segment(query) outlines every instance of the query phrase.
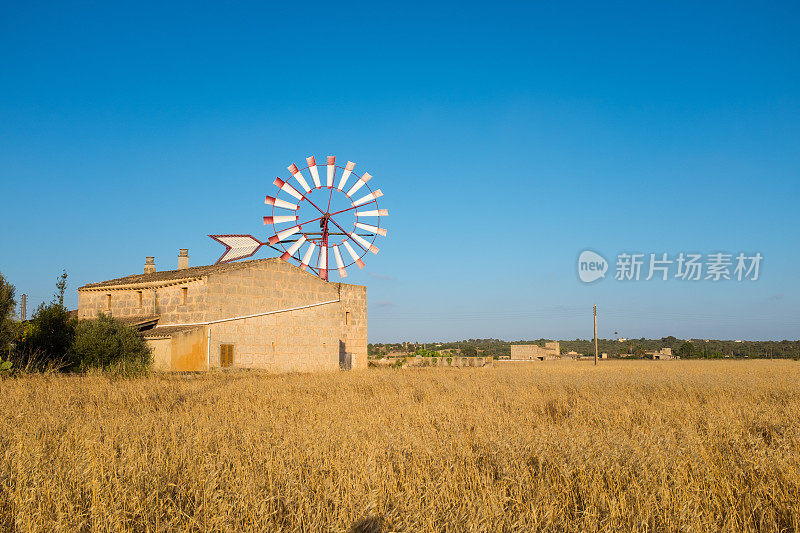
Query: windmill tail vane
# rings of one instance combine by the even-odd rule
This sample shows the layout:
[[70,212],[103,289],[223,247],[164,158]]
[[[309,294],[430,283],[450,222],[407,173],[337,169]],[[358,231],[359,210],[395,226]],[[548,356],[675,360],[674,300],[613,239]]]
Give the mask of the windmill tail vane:
[[[381,217],[388,217],[388,210],[379,208],[377,200],[384,195],[380,189],[373,190],[368,184],[372,177],[367,171],[361,175],[355,172],[355,163],[349,161],[344,167],[336,165],[334,156],[327,156],[324,175],[321,175],[313,155],[306,159],[307,166],[300,168],[294,163],[287,168],[291,176],[286,179],[276,178],[272,184],[278,189],[274,196],[265,196],[265,202],[271,213],[262,217],[263,224],[272,226],[273,234],[264,241],[250,234],[208,235],[224,246],[225,250],[216,263],[225,263],[254,256],[264,245],[278,252],[283,261],[297,263],[302,270],[309,270],[328,281],[329,271],[336,271],[341,279],[347,276],[347,268],[353,265],[364,268],[363,257],[370,253],[377,254],[379,249],[375,244],[377,237],[387,235],[387,229],[381,226]],[[365,187],[360,196],[354,199],[355,195]],[[303,174],[304,170],[310,174],[310,180]]]

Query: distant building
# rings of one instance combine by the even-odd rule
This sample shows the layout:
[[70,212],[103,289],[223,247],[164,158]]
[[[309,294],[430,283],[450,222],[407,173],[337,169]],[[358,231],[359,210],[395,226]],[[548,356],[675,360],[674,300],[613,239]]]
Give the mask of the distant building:
[[645,352],[645,354],[655,360],[659,360],[674,359],[671,348],[662,348],[661,350],[650,352]]
[[204,266],[188,267],[188,251],[181,250],[177,270],[157,272],[152,258],[147,258],[144,273],[86,285],[78,289],[79,302],[78,319],[92,319],[100,313],[118,318],[138,329],[151,348],[156,370],[193,371],[217,368],[262,368],[277,372],[367,368],[367,316],[366,287],[327,282],[277,258],[263,259]]
[[537,345],[511,345],[511,360],[543,360],[554,359],[560,356],[560,346],[558,341],[553,342],[546,342],[544,348]]

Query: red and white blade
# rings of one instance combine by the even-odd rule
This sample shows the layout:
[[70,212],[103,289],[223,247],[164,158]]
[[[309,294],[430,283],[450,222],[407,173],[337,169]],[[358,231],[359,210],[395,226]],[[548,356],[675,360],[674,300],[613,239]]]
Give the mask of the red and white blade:
[[263,216],[263,222],[265,225],[269,224],[273,224],[291,222],[295,222],[298,220],[298,216],[291,216],[286,215],[286,216]]
[[309,167],[309,171],[311,172],[314,183],[317,189],[321,189],[321,184],[319,175],[314,156],[307,157],[307,162]]
[[363,261],[361,260],[359,256],[352,247],[348,241],[344,241],[342,243],[355,263],[357,264],[359,268],[363,268],[365,266]]
[[327,156],[327,168],[326,185],[329,189],[333,187],[333,184],[335,172],[335,156]]
[[275,235],[270,237],[268,241],[270,245],[273,245],[280,241],[281,241],[296,233],[300,232],[300,226],[293,226],[293,227],[283,230],[279,232]]
[[293,210],[298,210],[298,205],[276,198],[270,196],[266,196],[265,204],[270,205],[281,208]]
[[379,248],[371,244],[354,232],[351,232],[349,235],[359,244],[360,244],[363,249],[368,250],[374,254],[376,254],[379,252]]
[[311,188],[309,187],[307,182],[301,172],[296,165],[297,164],[293,164],[287,167],[290,172],[293,176],[300,184],[303,189],[306,193],[310,192]]
[[305,271],[308,267],[316,246],[312,241],[309,247],[306,252],[301,262],[300,268]]
[[327,271],[327,247],[320,246],[318,261],[318,273],[320,278],[325,278],[325,271]]
[[355,166],[355,163],[348,161],[344,171],[337,187],[337,190],[342,191],[344,190],[345,185]]
[[299,200],[303,200],[303,196],[292,186],[288,183],[284,181],[280,178],[276,178],[273,183],[281,190],[289,194]]
[[338,271],[340,278],[348,277],[345,269],[338,245],[334,245],[333,248],[334,252],[334,256],[337,266]]
[[368,217],[375,216],[388,216],[388,209],[378,209],[380,210],[357,211],[355,214],[357,217],[362,216]]
[[288,262],[289,260],[306,241],[306,238],[303,234],[299,239],[289,247],[287,251],[282,254],[281,259]]
[[347,198],[351,197],[369,181],[372,177],[369,173],[365,173],[361,178],[359,178],[346,194]]
[[251,235],[235,234],[237,235],[210,235],[208,236],[225,246],[226,250],[216,262],[216,264],[229,262],[252,256],[265,243],[263,243]]
[[385,237],[387,232],[385,228],[380,228],[376,226],[358,222],[354,224],[358,228],[368,232],[377,234]]
[[383,195],[382,191],[379,189],[375,191],[351,203],[355,207],[375,200]]

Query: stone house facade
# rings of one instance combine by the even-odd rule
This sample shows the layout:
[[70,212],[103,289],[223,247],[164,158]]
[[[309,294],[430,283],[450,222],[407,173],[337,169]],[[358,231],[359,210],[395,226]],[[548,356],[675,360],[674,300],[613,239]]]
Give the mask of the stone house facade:
[[263,259],[188,268],[188,255],[182,249],[178,270],[157,272],[151,258],[145,263],[145,273],[86,285],[78,289],[79,298],[78,319],[91,319],[99,313],[108,314],[138,328],[151,348],[156,369],[168,371],[194,371],[218,368],[260,368],[278,372],[367,368],[367,314],[366,287],[325,281],[277,258]]
[[511,345],[511,351],[510,360],[546,360],[560,357],[560,343],[556,341],[554,342],[546,342],[544,348],[537,345]]

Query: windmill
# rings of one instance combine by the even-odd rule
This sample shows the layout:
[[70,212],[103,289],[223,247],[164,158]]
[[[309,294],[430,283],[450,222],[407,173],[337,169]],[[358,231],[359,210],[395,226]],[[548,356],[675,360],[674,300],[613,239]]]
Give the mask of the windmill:
[[[271,206],[270,216],[263,216],[263,224],[272,226],[274,234],[264,241],[247,234],[208,235],[227,248],[216,263],[225,263],[253,256],[262,247],[267,246],[281,253],[281,260],[298,263],[301,269],[311,271],[326,281],[331,270],[336,270],[341,279],[347,276],[346,269],[354,264],[361,268],[365,267],[363,259],[369,252],[377,255],[379,248],[374,244],[378,236],[386,236],[387,232],[380,224],[381,217],[388,216],[388,210],[379,208],[377,199],[384,196],[380,189],[374,190],[367,184],[373,176],[366,172],[360,175],[354,171],[355,163],[349,161],[344,167],[336,165],[334,156],[328,156],[323,183],[315,157],[306,158],[307,166],[300,168],[294,163],[287,168],[292,178],[276,178],[273,183],[278,189],[274,196],[266,195],[265,204]],[[306,171],[313,181],[306,179]],[[332,261],[336,266],[331,269]],[[289,182],[293,178],[295,184]]]

